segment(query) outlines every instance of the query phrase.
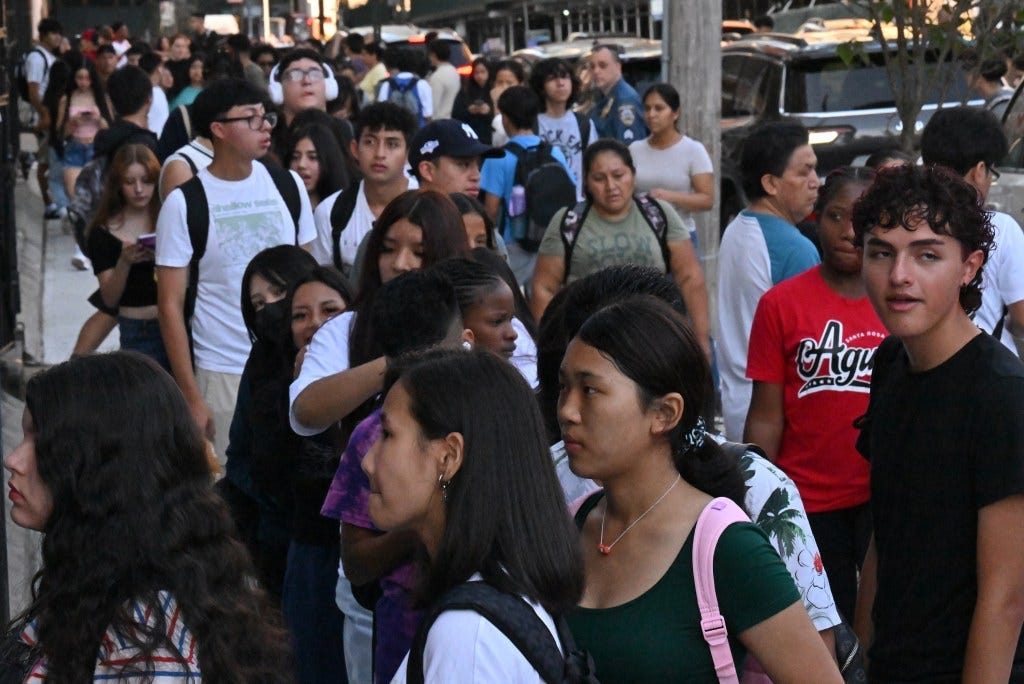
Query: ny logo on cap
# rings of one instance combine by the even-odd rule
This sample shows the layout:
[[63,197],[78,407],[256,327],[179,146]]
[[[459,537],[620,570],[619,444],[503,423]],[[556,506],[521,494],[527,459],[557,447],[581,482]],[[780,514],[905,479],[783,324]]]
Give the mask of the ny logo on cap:
[[466,123],[462,123],[461,127],[466,134],[466,135],[475,140],[478,140],[478,137],[475,131]]

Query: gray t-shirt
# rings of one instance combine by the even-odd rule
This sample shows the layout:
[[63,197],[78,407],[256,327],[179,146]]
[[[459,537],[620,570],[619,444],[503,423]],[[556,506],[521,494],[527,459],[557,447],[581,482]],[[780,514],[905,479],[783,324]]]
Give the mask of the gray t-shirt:
[[[556,119],[544,113],[538,114],[538,134],[541,139],[560,149],[567,161],[572,172],[577,188],[577,200],[583,200],[583,177],[582,172],[583,136],[576,117],[572,111],[568,111],[562,116]],[[598,139],[597,132],[591,119],[583,117],[590,129],[587,139],[591,144]]]
[[[647,192],[656,188],[686,193],[693,193],[692,177],[699,174],[713,173],[712,162],[703,144],[684,135],[679,142],[666,149],[656,149],[650,146],[647,139],[634,142],[629,147],[636,169],[636,187],[638,191]],[[696,230],[695,222],[690,212],[678,206],[673,205],[687,230],[692,231]]]
[[[568,283],[610,266],[629,263],[650,266],[664,272],[668,272],[657,237],[634,202],[629,213],[623,220],[611,221],[602,218],[593,208],[588,212],[584,224],[580,229],[572,255]],[[564,247],[560,230],[561,220],[567,210],[559,210],[553,217],[545,233],[538,251],[540,255],[564,257]],[[666,237],[669,244],[689,240],[689,234],[670,204],[656,199],[667,216],[668,224]]]

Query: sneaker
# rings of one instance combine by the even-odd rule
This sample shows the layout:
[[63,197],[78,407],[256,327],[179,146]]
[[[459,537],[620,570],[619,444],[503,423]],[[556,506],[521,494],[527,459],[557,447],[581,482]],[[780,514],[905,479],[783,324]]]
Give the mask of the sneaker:
[[63,218],[67,213],[66,207],[59,207],[54,203],[50,203],[46,208],[44,215],[44,219],[49,220],[55,220]]
[[76,270],[83,271],[89,270],[91,267],[91,263],[89,259],[77,249],[75,254],[71,259],[71,264]]

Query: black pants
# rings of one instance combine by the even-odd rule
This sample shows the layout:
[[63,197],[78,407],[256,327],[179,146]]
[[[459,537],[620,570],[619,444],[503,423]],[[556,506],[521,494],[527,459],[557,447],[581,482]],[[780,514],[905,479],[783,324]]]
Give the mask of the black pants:
[[863,562],[872,531],[869,503],[865,503],[854,507],[818,513],[808,513],[808,519],[819,548],[822,560],[838,610],[845,620],[852,623],[857,591],[857,573]]

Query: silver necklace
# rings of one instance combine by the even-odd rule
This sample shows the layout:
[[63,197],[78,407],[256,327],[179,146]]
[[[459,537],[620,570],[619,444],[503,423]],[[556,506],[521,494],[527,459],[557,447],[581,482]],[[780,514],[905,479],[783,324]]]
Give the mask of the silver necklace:
[[644,512],[631,523],[608,545],[604,545],[604,537],[605,521],[607,510],[607,505],[602,514],[600,537],[597,549],[601,555],[609,555],[614,547],[623,537],[628,532],[648,514],[661,503],[680,481],[682,475],[678,475],[672,483],[654,503]]

